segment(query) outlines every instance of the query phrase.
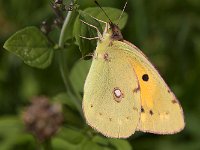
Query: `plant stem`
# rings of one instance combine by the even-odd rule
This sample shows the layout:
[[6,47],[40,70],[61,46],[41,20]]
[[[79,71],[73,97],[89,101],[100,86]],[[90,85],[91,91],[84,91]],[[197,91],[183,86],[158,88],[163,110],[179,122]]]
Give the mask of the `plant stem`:
[[69,11],[67,15],[63,25],[61,31],[59,39],[59,44],[60,48],[63,48],[64,46],[64,41],[65,43],[64,38],[65,34],[64,36],[65,30],[66,30],[71,17],[72,11]]
[[[61,75],[63,79],[67,93],[68,93],[73,104],[75,104],[76,107],[81,115],[83,115],[82,112],[81,105],[81,101],[77,98],[80,98],[80,96],[77,96],[76,92],[73,89],[70,82],[69,77],[68,79],[69,74],[69,70],[66,61],[65,63],[65,58],[63,54],[62,55],[62,51],[60,51],[58,55],[59,55],[59,64]],[[64,48],[65,36],[66,31],[68,27],[69,23],[70,20],[72,15],[72,11],[69,11],[66,17],[63,25],[61,31],[59,39],[59,46],[62,50]],[[73,4],[73,1],[70,3]]]
[[49,139],[45,141],[42,145],[43,145],[43,149],[46,150],[54,150],[52,148],[51,139]]

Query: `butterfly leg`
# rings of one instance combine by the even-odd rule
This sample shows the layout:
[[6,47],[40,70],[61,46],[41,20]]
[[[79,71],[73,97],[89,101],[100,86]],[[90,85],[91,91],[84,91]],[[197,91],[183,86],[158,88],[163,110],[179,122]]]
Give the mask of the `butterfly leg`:
[[[99,41],[100,40],[102,39],[102,36],[100,32],[97,27],[86,22],[82,20],[81,21],[81,22],[87,25],[96,29],[97,31]],[[90,39],[91,41],[91,38],[86,38],[85,36],[85,39]],[[92,38],[95,39],[97,39],[97,37]]]
[[100,38],[98,37],[90,37],[78,36],[84,39],[91,40],[95,40]]
[[103,32],[107,32],[108,28],[108,23],[102,20],[96,18],[90,15],[90,17],[91,17],[97,21],[105,24],[105,31]]
[[101,22],[107,25],[108,23],[102,20],[96,18],[90,15],[90,17],[91,17],[97,21]]
[[91,53],[87,54],[81,57],[80,59],[83,60],[86,58],[86,60],[89,56],[89,58],[93,58],[94,57],[94,53]]

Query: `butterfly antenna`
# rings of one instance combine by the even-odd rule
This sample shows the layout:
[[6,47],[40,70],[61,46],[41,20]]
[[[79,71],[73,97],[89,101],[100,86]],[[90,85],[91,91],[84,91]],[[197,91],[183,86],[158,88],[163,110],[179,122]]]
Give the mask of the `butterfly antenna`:
[[118,21],[117,25],[118,25],[121,18],[124,12],[128,2],[128,0],[127,0],[124,6],[119,18]]
[[97,6],[102,10],[111,23],[113,22],[111,20],[105,11],[96,0],[94,1]]

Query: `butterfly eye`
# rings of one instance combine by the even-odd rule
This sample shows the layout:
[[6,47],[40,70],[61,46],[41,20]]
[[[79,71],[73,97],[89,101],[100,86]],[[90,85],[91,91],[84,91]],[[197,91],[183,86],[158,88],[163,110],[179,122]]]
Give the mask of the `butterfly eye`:
[[144,74],[142,77],[143,81],[148,81],[149,79],[149,78],[148,74]]

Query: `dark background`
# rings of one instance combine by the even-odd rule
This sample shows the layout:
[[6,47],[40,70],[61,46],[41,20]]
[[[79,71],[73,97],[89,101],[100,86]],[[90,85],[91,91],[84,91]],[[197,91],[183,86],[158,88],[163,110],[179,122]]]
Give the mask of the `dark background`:
[[[170,149],[183,150],[200,150],[200,83],[199,79],[200,75],[200,1],[198,0],[135,0],[129,0],[126,11],[129,16],[126,27],[122,31],[125,39],[133,43],[143,51],[155,65],[165,80],[174,92],[183,107],[186,125],[185,129],[181,132],[175,135],[159,135],[136,133],[128,139],[134,149],[149,149],[166,150]],[[42,0],[38,1],[32,0],[0,0],[0,123],[7,118],[14,117],[20,117],[20,114],[24,107],[29,101],[30,97],[36,95],[45,94],[51,97],[64,90],[64,85],[55,65],[53,64],[45,70],[34,69],[24,64],[20,59],[3,49],[3,44],[13,33],[22,28],[31,25],[39,26],[42,21],[46,18],[51,17],[53,13],[50,8],[48,0]],[[110,1],[104,0],[99,0],[99,3],[103,6],[113,7],[121,9],[123,8],[125,1],[121,0],[114,0]],[[95,6],[93,0],[79,0],[80,9]],[[0,132],[0,144],[5,144],[4,136]],[[5,142],[9,143],[9,139]],[[4,126],[10,125],[9,123]]]

